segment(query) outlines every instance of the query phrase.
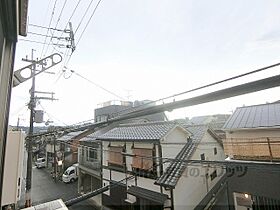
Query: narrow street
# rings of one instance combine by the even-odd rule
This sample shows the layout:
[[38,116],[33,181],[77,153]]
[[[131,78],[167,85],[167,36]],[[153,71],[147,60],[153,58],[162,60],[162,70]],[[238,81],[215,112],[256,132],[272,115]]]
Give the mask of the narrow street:
[[[77,182],[66,184],[61,181],[58,181],[55,183],[51,176],[49,171],[46,169],[38,169],[35,167],[33,167],[32,182],[32,204],[35,205],[57,199],[61,199],[65,201],[78,196],[77,186],[78,182]],[[69,209],[74,210],[83,210],[96,209],[91,205],[90,201],[86,201],[76,204],[69,208]],[[23,208],[25,199],[24,197],[24,193],[23,193],[20,200],[19,205],[20,208]],[[23,190],[25,186],[25,180],[23,183]]]

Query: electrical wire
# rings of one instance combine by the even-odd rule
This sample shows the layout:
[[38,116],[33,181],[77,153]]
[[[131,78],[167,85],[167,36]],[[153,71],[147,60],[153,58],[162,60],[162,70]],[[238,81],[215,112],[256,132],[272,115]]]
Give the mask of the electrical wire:
[[63,12],[66,4],[67,2],[67,0],[64,0],[64,3],[61,10],[58,18],[56,23],[55,27],[56,29],[58,25],[61,18]]
[[77,31],[81,25],[81,24],[83,21],[90,7],[93,2],[93,0],[91,0],[90,4],[87,6],[86,10],[79,23],[74,33],[74,35],[75,35]]
[[[19,41],[23,41],[36,43],[45,45],[45,43],[43,42],[41,42],[33,40],[22,39],[18,39]],[[56,46],[65,47],[65,45],[61,44],[59,44]]]
[[[57,1],[58,0],[55,0],[55,1],[51,15],[50,21],[49,22],[47,31],[46,35],[48,35],[50,29],[49,29],[51,25],[54,15],[56,7]],[[43,46],[40,58],[42,58],[46,42],[47,37],[46,36],[44,42],[45,44]],[[44,56],[46,54],[45,52]]]
[[56,119],[58,121],[62,123],[67,126],[69,126],[67,124],[55,117],[47,112],[45,108],[44,108],[40,102],[38,102],[38,104],[49,117],[50,118]]
[[65,30],[56,29],[51,27],[47,27],[34,24],[29,23],[28,26],[31,26],[45,29],[59,31],[63,31]]
[[173,98],[177,96],[183,95],[187,93],[195,92],[195,91],[203,89],[223,83],[239,78],[253,74],[275,67],[280,66],[280,63],[275,63],[277,64],[274,64],[264,67],[251,71],[247,72],[248,73],[241,74],[225,79],[215,82],[211,83],[195,88],[182,92],[169,96],[152,101],[138,106],[122,110],[122,111],[115,113],[117,116],[117,114],[121,114],[124,112],[135,111],[135,110],[140,108],[145,107],[148,105],[152,105],[158,102],[168,99]]
[[127,154],[123,152],[113,151],[111,150],[92,147],[79,144],[79,145],[67,142],[61,141],[58,139],[57,141],[63,144],[77,148],[82,148],[91,149],[95,151],[104,152],[114,153],[124,155],[122,156],[136,157],[148,160],[163,161],[186,163],[189,165],[200,165],[208,165],[211,167],[216,166],[237,165],[251,165],[250,168],[259,169],[263,170],[263,166],[277,166],[279,167],[274,170],[278,172],[280,171],[280,164],[278,163],[272,162],[268,162],[248,161],[235,161],[237,160],[229,161],[224,161],[208,160],[204,160],[184,159],[180,159],[165,157],[157,157],[159,156],[154,157],[142,155]]
[[87,23],[86,24],[86,25],[79,38],[76,44],[76,47],[78,45],[83,35],[89,24],[97,9],[99,5],[102,0],[99,0],[94,9]]
[[[88,26],[98,7],[101,1],[102,0],[99,0],[94,9],[88,21],[87,21],[86,25],[83,30],[78,39],[77,43],[76,44],[76,48],[77,46],[78,45]],[[67,60],[66,64],[67,66],[72,56],[73,52],[70,54],[70,56],[68,60]],[[75,35],[79,27],[80,26],[78,26],[74,34]],[[91,2],[89,6],[90,6],[92,2]],[[88,11],[87,9],[86,12]]]
[[[64,31],[62,31],[62,34],[61,32],[60,37],[62,37],[63,33],[64,32],[67,28],[68,23],[70,22],[76,11],[81,1],[82,0],[79,0],[76,5],[73,11],[72,12],[72,13],[69,18],[64,28]],[[58,40],[56,44],[60,43],[59,42],[59,40]]]
[[[280,63],[277,63],[275,64],[258,69],[247,73],[245,73],[246,75],[253,74],[253,73],[269,69],[269,68],[273,68],[280,65]],[[190,92],[195,90],[196,89],[200,89],[206,86],[205,84],[204,86],[203,86],[193,89],[184,92]],[[47,132],[39,135],[46,135],[58,132],[58,131],[54,131],[52,132]],[[232,80],[232,78],[240,77],[244,74],[240,74],[242,75],[237,75],[237,76],[226,79],[227,81]],[[219,81],[217,82],[208,84],[207,86],[209,87],[217,83],[221,83],[221,81]],[[98,126],[106,123],[108,122],[99,122],[101,123],[93,124],[94,125]],[[59,131],[71,129],[73,129],[70,125],[68,128],[64,128],[60,130]],[[136,107],[137,108],[146,106],[147,104],[151,104],[149,103],[142,105]],[[125,111],[134,110],[135,108],[134,106],[133,108],[127,109],[123,111]],[[118,114],[120,114],[123,112],[118,112]],[[156,101],[160,101],[162,99],[160,99]],[[151,102],[153,103],[157,102],[155,101]],[[33,135],[34,137],[37,135]],[[222,81],[224,81],[223,79]],[[177,95],[179,95],[178,93]],[[167,96],[166,98],[168,98]]]
[[73,73],[85,80],[99,88],[116,97],[120,99],[124,100],[124,98],[116,94],[100,85],[92,81],[78,73],[73,70],[70,70],[74,72]]

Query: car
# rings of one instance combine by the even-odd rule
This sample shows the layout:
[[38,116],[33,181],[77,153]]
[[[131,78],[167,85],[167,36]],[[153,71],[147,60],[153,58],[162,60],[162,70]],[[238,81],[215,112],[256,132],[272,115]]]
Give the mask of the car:
[[35,163],[35,165],[39,170],[39,168],[43,168],[46,167],[46,162],[45,158],[38,158]]
[[71,183],[77,180],[78,178],[78,164],[76,164],[78,163],[74,164],[66,169],[62,176],[62,181],[65,183]]

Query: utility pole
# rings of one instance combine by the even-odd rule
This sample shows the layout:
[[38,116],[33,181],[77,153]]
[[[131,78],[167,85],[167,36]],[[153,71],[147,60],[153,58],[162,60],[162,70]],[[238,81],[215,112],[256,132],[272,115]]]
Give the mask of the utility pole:
[[[34,94],[35,96],[35,76],[36,66],[33,66],[31,70],[32,80],[32,85],[30,91],[30,100],[29,104],[30,114],[30,120],[29,133],[29,137],[27,141],[27,148],[28,152],[27,163],[26,185],[25,205],[25,207],[30,207],[31,205],[31,194],[32,174],[32,143],[33,127],[34,118],[36,102],[35,101]],[[31,63],[35,62],[33,59],[33,52],[36,50],[32,49],[31,54],[31,60],[25,59],[22,60],[24,61],[31,62]]]
[[[45,92],[39,91],[35,91],[35,77],[38,73],[37,74],[36,63],[39,61],[34,60],[34,49],[32,49],[31,54],[31,59],[30,61],[27,57],[22,61],[30,62],[31,64],[28,68],[31,70],[32,84],[30,91],[30,100],[29,104],[30,114],[30,123],[28,137],[26,142],[27,144],[27,152],[28,150],[27,163],[26,184],[25,206],[25,207],[29,207],[32,205],[31,196],[32,174],[32,147],[33,137],[32,139],[33,133],[33,126],[35,118],[35,109],[37,100],[42,99],[51,100],[55,100],[53,97],[54,93]],[[43,62],[42,61],[39,65],[42,69],[40,72],[53,66],[59,62],[50,64],[48,67],[48,64]],[[46,94],[51,94],[51,97],[39,97],[35,96],[35,93]],[[22,81],[20,80],[25,81],[21,79],[20,75],[17,75],[17,79],[21,82]],[[51,56],[52,63],[53,61],[53,57],[51,54],[50,58]],[[47,73],[49,72],[44,72]]]
[[57,162],[56,147],[56,138],[55,136],[53,140],[54,144],[54,181],[57,182]]

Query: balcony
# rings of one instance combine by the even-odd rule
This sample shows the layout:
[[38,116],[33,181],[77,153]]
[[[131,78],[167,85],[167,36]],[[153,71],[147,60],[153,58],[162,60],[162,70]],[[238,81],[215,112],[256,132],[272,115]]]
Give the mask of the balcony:
[[98,170],[98,172],[101,168],[101,161],[97,159],[88,157],[88,156],[83,155],[79,155],[79,163],[80,165],[88,168],[94,170]]

